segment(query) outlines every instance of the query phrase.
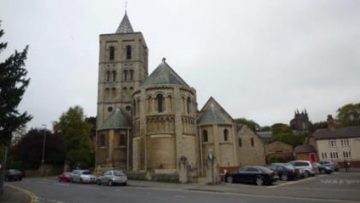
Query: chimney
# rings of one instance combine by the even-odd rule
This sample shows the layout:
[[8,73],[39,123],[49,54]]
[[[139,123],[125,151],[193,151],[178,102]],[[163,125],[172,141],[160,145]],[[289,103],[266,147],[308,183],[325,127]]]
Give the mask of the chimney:
[[335,122],[331,114],[330,113],[327,117],[327,124],[329,129],[335,129]]

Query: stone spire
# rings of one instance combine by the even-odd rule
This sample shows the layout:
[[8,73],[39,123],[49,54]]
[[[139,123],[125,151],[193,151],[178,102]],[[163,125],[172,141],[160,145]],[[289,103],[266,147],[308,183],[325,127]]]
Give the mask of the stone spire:
[[125,14],[121,22],[116,31],[116,33],[132,33],[134,32],[128,17],[126,11]]

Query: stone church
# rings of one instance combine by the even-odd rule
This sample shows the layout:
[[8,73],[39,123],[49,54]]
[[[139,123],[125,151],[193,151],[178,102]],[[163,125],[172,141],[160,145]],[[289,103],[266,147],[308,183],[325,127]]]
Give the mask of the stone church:
[[[237,125],[232,118],[212,96],[200,111],[198,111],[196,90],[185,82],[169,65],[164,58],[155,70],[149,75],[148,70],[148,48],[141,32],[134,32],[126,12],[115,33],[100,35],[97,117],[96,154],[96,170],[100,171],[108,169],[119,169],[134,173],[169,174],[178,174],[181,166],[181,162],[186,163],[186,167],[191,176],[205,176],[209,155],[214,158],[217,166],[221,169],[238,168],[242,164],[239,152],[246,142],[257,152],[264,148],[262,143],[255,133],[242,137],[242,132],[247,132]],[[265,155],[260,153],[247,153],[247,159],[256,156],[251,164],[265,164]]]

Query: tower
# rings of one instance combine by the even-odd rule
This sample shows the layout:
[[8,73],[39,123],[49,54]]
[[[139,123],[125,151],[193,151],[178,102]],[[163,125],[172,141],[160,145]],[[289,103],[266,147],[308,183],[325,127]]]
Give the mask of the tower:
[[148,48],[141,32],[134,32],[126,12],[115,33],[100,35],[99,56],[98,96],[97,111],[97,128],[102,125],[105,119],[114,111],[118,108],[124,109],[130,116],[132,108],[131,106],[132,96],[134,89],[138,88],[148,75]]

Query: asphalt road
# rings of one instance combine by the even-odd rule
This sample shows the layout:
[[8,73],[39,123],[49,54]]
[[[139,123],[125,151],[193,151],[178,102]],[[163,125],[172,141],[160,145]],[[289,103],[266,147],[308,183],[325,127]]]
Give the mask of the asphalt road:
[[138,182],[129,182],[129,186],[118,186],[114,187],[65,183],[59,183],[53,178],[26,178],[20,182],[13,182],[9,184],[31,191],[38,197],[39,202],[48,202],[57,203],[64,202],[68,203],[72,202],[77,203],[109,202],[150,203],[183,203],[202,202],[211,203],[220,202],[224,203],[231,202],[251,203],[270,202],[275,202],[282,203],[289,202],[293,203],[308,202],[318,203],[331,202],[337,202],[341,203],[350,202],[360,202],[360,173],[337,173],[335,174],[318,176],[307,180],[284,182],[280,184],[272,186],[258,186],[238,184],[224,184],[217,186],[196,186],[192,187],[188,186],[172,184],[154,183],[148,182],[144,183]]

